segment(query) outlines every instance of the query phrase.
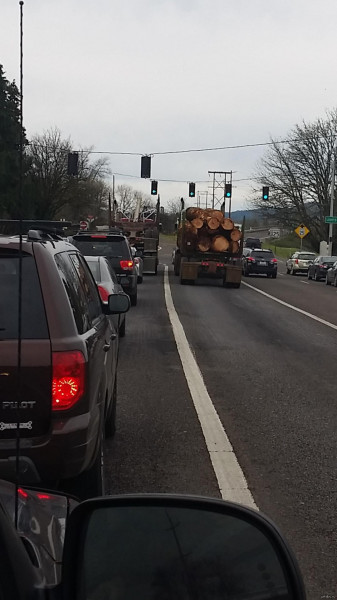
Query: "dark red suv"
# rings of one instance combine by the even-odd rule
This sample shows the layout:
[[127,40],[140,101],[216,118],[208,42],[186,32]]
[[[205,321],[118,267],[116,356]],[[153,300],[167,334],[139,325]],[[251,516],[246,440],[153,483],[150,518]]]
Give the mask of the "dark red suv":
[[[104,435],[112,436],[115,426],[118,336],[109,314],[126,312],[130,304],[128,296],[124,294],[109,296],[108,306],[102,304],[95,282],[85,261],[78,249],[58,236],[47,234],[39,230],[31,230],[23,239],[21,255],[18,236],[0,236],[0,477],[13,480],[15,476],[17,423],[20,423],[20,482],[25,483],[50,483],[83,498],[103,493],[102,459]],[[19,334],[19,299],[20,264],[22,276],[21,334]],[[18,355],[21,354],[21,368],[18,369]]]

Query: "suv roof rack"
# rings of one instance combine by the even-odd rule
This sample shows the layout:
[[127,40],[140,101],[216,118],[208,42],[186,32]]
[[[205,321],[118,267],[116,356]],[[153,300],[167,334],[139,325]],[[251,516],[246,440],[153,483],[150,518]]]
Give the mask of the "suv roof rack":
[[[21,220],[22,225],[21,229],[23,235],[29,235],[29,232],[33,230],[37,230],[43,233],[60,236],[64,231],[64,229],[72,226],[72,223],[68,221],[35,220],[34,220]],[[0,219],[0,233],[6,235],[20,235],[20,220],[16,220]]]

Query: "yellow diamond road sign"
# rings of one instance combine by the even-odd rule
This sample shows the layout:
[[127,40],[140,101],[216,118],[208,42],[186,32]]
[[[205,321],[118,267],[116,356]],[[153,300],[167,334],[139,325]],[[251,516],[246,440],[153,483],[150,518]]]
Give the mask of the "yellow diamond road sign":
[[303,224],[301,224],[294,230],[297,235],[301,238],[303,238],[311,231]]

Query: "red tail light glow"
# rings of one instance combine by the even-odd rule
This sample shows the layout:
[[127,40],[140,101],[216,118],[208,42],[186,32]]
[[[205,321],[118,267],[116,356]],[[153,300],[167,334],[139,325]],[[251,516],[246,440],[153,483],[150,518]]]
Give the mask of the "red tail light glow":
[[101,285],[99,285],[97,286],[99,291],[102,302],[108,302],[109,295],[110,295],[108,291]]
[[49,499],[52,497],[48,494],[44,493],[37,493],[37,497],[40,499]]
[[247,257],[247,261],[251,262],[255,262],[255,259],[252,257]]
[[295,262],[296,265],[297,263],[298,265],[299,261],[296,257]]
[[108,237],[105,235],[100,234],[98,235],[93,235],[89,236],[92,238],[96,238],[105,239]]
[[77,403],[84,393],[85,371],[85,359],[83,355],[80,351],[71,351],[67,352],[52,352],[52,359],[53,372],[52,379],[52,410],[63,410],[71,408]]
[[28,493],[24,490],[22,488],[18,488],[18,493],[22,498],[27,499],[28,497]]
[[276,258],[272,258],[274,259],[271,259],[272,264],[273,263],[277,263],[277,259]]
[[132,268],[134,264],[133,260],[121,260],[120,263],[120,265],[123,270],[127,270],[132,269]]
[[202,261],[202,266],[209,266],[209,263],[205,261]]

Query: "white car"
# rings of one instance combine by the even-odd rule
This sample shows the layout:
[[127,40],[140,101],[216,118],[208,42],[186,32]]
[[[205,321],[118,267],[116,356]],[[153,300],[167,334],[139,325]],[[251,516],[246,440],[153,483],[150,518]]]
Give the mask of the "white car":
[[143,282],[143,261],[141,257],[136,255],[138,254],[138,253],[135,247],[131,246],[131,251],[133,259],[134,262],[137,270],[137,283],[140,284]]
[[286,270],[287,274],[295,275],[297,273],[307,273],[309,266],[313,263],[316,258],[316,254],[308,252],[295,252],[286,262]]

